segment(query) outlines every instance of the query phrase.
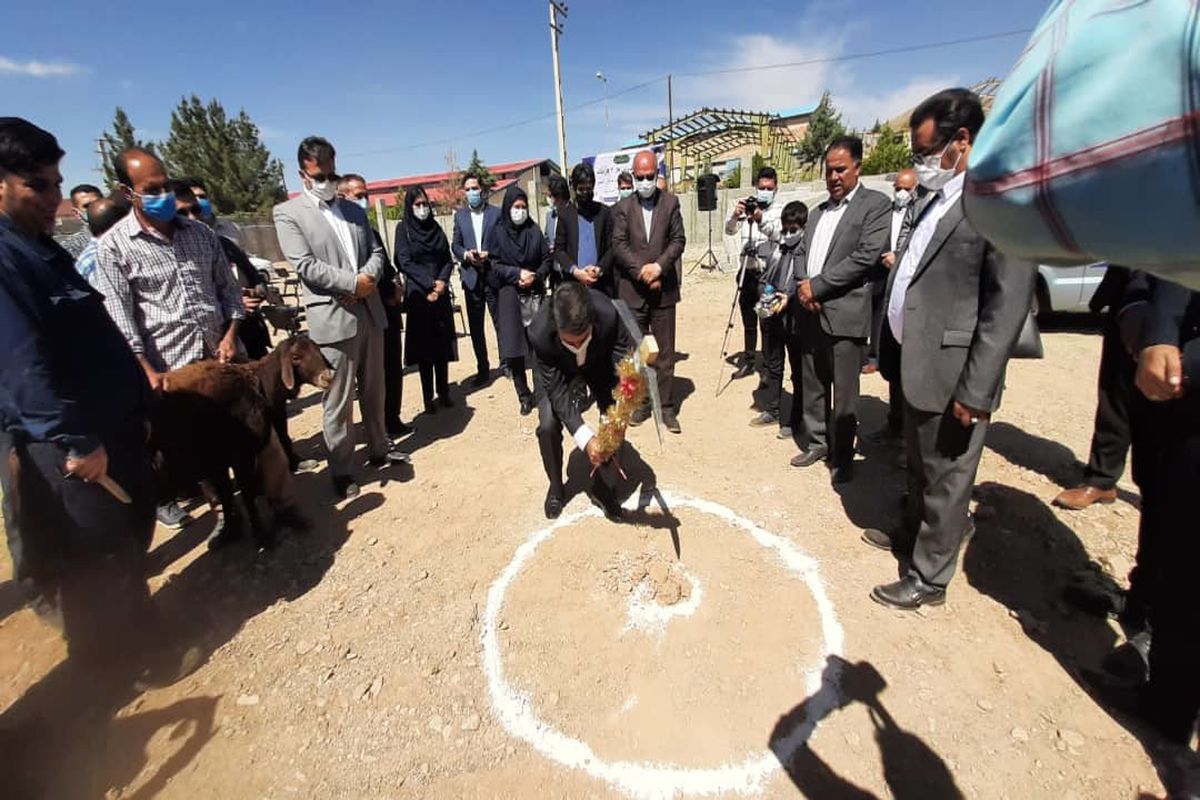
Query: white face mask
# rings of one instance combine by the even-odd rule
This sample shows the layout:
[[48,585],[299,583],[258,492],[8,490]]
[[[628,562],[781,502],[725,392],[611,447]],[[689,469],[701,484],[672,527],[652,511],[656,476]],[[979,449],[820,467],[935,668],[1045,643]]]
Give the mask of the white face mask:
[[801,240],[803,236],[803,229],[794,233],[788,233],[783,235],[783,243],[790,248],[796,246]]
[[369,203],[368,198],[364,197],[365,198],[358,198],[354,200],[355,204],[359,206],[362,210],[367,211],[369,208]]
[[619,199],[624,200],[633,195],[633,189],[627,189],[623,188],[618,190]]
[[769,206],[773,201],[775,194],[775,190],[758,189],[756,195],[757,202],[761,205],[765,206]]
[[430,216],[430,209],[428,205],[413,205],[413,213],[417,220],[424,221]]
[[952,168],[941,168],[941,161],[950,144],[949,142],[942,151],[935,155],[928,155],[915,160],[915,167],[918,177],[919,184],[932,192],[939,191],[954,178],[957,168],[962,156],[961,150]]
[[574,346],[562,340],[563,347],[575,355],[577,366],[582,366],[585,362],[588,348],[592,339],[592,335],[590,330],[587,337],[579,346]]
[[332,201],[336,197],[337,187],[335,182],[328,180],[320,182],[310,180],[310,192],[320,200],[327,203]]
[[900,189],[895,191],[894,201],[895,205],[900,208],[906,208],[910,203],[912,199],[912,192],[906,189]]
[[648,199],[653,196],[657,188],[655,179],[642,180],[635,178],[635,188],[639,195],[644,199]]
[[514,224],[519,226],[524,224],[528,218],[528,211],[526,208],[512,207],[510,210],[510,218]]

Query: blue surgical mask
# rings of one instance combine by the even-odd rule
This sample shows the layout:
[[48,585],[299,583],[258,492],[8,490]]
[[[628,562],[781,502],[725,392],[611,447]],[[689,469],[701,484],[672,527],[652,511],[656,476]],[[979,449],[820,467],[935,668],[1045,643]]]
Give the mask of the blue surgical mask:
[[466,198],[468,205],[472,208],[478,208],[482,202],[482,192],[478,189],[471,189],[466,191]]
[[135,195],[140,199],[143,212],[152,219],[159,222],[169,222],[176,218],[176,198],[174,192],[169,191],[164,193],[155,195],[141,194]]
[[353,202],[357,205],[365,212],[369,210],[369,202],[368,198],[365,197],[361,198],[356,198]]
[[212,219],[213,215],[213,211],[211,203],[208,198],[197,198],[197,201],[202,218],[206,220]]
[[618,190],[619,199],[624,200],[631,196],[634,190],[631,188],[622,188]]
[[756,193],[756,198],[758,203],[763,206],[769,206],[773,201],[775,194],[774,190],[764,189],[758,189]]

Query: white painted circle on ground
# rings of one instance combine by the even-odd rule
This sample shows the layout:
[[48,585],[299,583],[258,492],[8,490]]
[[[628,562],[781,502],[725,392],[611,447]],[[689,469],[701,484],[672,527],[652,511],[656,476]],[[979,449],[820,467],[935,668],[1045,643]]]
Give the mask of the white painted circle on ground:
[[780,770],[780,760],[787,760],[810,738],[818,722],[837,706],[836,675],[826,665],[829,656],[841,655],[844,634],[819,573],[818,563],[787,539],[766,530],[725,507],[710,501],[662,492],[663,500],[669,508],[688,508],[714,516],[748,533],[759,545],[774,552],[784,566],[803,581],[813,597],[820,616],[823,645],[820,659],[805,670],[808,692],[808,715],[790,733],[773,743],[774,753],[766,750],[740,761],[709,768],[688,768],[659,763],[600,760],[585,742],[569,737],[536,717],[529,696],[510,685],[504,674],[497,627],[506,592],[539,547],[557,531],[602,513],[594,507],[559,518],[554,524],[529,536],[489,589],[481,633],[484,669],[494,710],[509,733],[525,741],[547,757],[567,767],[582,770],[633,797],[654,800],[682,795],[703,796],[733,792],[743,794],[760,793],[766,780]]

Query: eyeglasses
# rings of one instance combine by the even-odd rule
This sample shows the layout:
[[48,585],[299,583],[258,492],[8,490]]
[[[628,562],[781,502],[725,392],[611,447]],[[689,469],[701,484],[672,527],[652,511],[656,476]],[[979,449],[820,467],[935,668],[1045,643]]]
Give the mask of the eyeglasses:
[[334,181],[338,180],[338,176],[333,172],[327,174],[323,173],[313,174],[304,173],[309,180],[316,183],[320,183],[328,181]]
[[656,180],[657,176],[656,172],[648,175],[635,175],[635,180],[642,181],[651,181]]

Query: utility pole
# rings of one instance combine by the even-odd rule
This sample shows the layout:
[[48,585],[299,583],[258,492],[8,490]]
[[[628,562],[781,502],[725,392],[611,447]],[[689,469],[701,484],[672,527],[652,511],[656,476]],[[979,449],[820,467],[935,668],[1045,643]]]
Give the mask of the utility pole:
[[668,73],[667,80],[668,110],[668,121],[669,119],[668,132],[668,187],[673,189],[675,160],[674,161],[675,141],[673,114],[672,83],[672,75]]
[[551,32],[552,55],[555,90],[560,167],[565,174],[568,170],[565,134],[565,126],[559,57],[559,38],[563,30],[558,18],[560,14],[565,19],[567,15],[567,5],[561,0],[549,0],[549,21]]

